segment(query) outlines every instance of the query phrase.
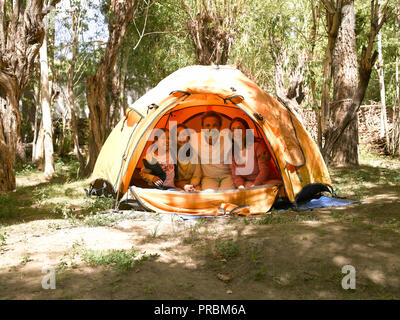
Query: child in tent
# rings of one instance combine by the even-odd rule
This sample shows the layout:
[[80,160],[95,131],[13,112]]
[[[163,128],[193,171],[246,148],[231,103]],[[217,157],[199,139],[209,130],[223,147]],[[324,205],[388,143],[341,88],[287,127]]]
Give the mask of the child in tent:
[[[187,192],[191,192],[193,191],[200,190],[201,174],[201,169],[198,157],[194,150],[190,145],[190,138],[188,129],[184,124],[180,124],[176,126],[177,146],[177,173],[175,181],[175,186]],[[183,138],[184,135],[186,135],[186,140],[181,140],[180,137]]]
[[143,161],[143,165],[140,173],[143,179],[150,185],[160,189],[176,190],[174,180],[176,173],[176,167],[170,154],[169,149],[169,133],[168,129],[163,128],[157,129],[160,134],[154,136],[155,143],[151,145]]

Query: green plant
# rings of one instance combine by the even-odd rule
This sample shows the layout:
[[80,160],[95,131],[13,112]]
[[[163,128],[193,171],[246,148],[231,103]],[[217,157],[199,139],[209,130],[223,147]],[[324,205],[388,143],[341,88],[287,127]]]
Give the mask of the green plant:
[[83,223],[88,226],[92,227],[101,226],[113,226],[116,222],[121,221],[127,219],[131,219],[132,215],[129,213],[124,213],[122,214],[118,212],[110,212],[108,213],[100,213],[92,214],[84,218],[84,219]]
[[83,210],[88,213],[90,214],[94,214],[103,212],[113,207],[114,200],[113,198],[101,197],[96,197],[94,198],[90,198],[86,199],[83,206]]
[[237,242],[236,243],[233,239],[230,239],[226,240],[217,240],[215,248],[216,250],[216,255],[218,258],[222,258],[227,260],[236,257],[239,253],[239,246]]
[[17,162],[15,170],[15,173],[18,175],[28,175],[35,171],[37,168],[37,164],[33,163],[24,163],[24,164]]
[[29,261],[33,261],[32,260],[30,257],[30,253],[26,253],[22,258],[21,262],[19,263],[22,265],[26,265]]
[[4,247],[6,244],[6,240],[8,237],[9,236],[7,232],[0,232],[0,253],[1,255],[4,251]]
[[114,250],[116,249],[106,251],[98,250],[83,250],[82,255],[82,259],[91,266],[97,266],[101,265],[106,267],[110,266],[120,270],[126,271],[130,270],[133,266],[137,265],[145,261],[150,257],[156,257],[159,255],[147,255],[145,252],[141,254],[133,248],[127,252],[123,250]]
[[259,281],[263,279],[265,276],[267,271],[265,267],[263,267],[261,268],[253,274],[253,278],[255,281]]

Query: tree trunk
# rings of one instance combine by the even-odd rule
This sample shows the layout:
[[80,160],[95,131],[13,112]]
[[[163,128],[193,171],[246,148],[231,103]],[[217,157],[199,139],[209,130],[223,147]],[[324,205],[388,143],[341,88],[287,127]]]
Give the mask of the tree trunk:
[[112,74],[110,78],[109,88],[108,92],[110,93],[110,98],[109,96],[110,104],[109,102],[110,108],[110,114],[109,119],[110,123],[108,126],[111,131],[112,127],[113,129],[120,119],[119,114],[120,116],[120,110],[121,106],[120,99],[120,83],[121,79],[119,79],[117,71],[117,64],[115,64]]
[[400,96],[399,73],[399,58],[400,57],[396,56],[395,78],[396,86],[396,97],[393,110],[393,122],[392,129],[391,148],[391,152],[394,156],[397,152],[398,153],[400,154]]
[[71,58],[70,67],[68,71],[67,88],[67,101],[71,116],[71,123],[72,133],[74,145],[74,153],[75,153],[80,165],[80,171],[84,170],[85,165],[83,156],[80,150],[79,139],[78,120],[76,116],[75,105],[75,95],[73,86],[73,82],[75,74],[75,70],[77,59],[77,54],[79,42],[80,26],[81,23],[79,14],[76,9],[72,14],[72,26],[73,37],[71,45]]
[[87,80],[87,99],[89,110],[89,138],[88,159],[85,170],[81,173],[85,176],[88,176],[93,170],[98,155],[105,140],[106,132],[106,119],[108,115],[108,110],[106,104],[106,99],[105,95],[106,85],[103,79],[99,79],[95,76],[90,76]]
[[[48,10],[43,10],[43,0],[12,1],[11,6],[6,5],[6,1],[0,0],[0,152],[0,191],[6,191],[15,189],[16,184],[15,179],[14,169],[17,141],[20,131],[21,118],[19,113],[18,104],[23,92],[27,85],[33,69],[34,61],[42,44],[44,33],[42,21],[43,17],[48,13]],[[54,6],[61,0],[52,0],[50,5]]]
[[330,94],[332,78],[332,57],[337,35],[339,29],[340,23],[340,7],[341,3],[339,2],[337,7],[332,11],[326,8],[327,13],[326,16],[326,22],[328,30],[328,43],[325,52],[325,58],[323,75],[323,79],[321,101],[320,114],[319,118],[320,120],[319,131],[318,135],[322,147],[324,136],[325,138],[328,127],[328,123],[330,118]]
[[[372,70],[378,56],[377,52],[373,50],[374,42],[377,34],[386,20],[388,15],[388,10],[387,1],[383,11],[382,20],[379,23],[379,3],[374,0],[371,1],[371,19],[368,45],[362,47],[361,56],[359,63],[357,61],[355,38],[355,25],[354,0],[343,0],[339,2],[339,6],[341,14],[340,25],[334,48],[333,64],[334,86],[333,100],[331,111],[331,117],[328,123],[322,153],[326,161],[334,165],[350,165],[358,163],[358,139],[355,133],[356,125],[357,113],[364,98],[365,94],[370,78]],[[331,12],[338,9],[330,7],[333,3],[326,0],[321,0],[324,4],[327,11]]]
[[[381,103],[380,129],[380,138],[386,138],[388,143],[388,127],[386,107],[386,98],[384,72],[384,64],[382,50],[382,34],[381,29],[378,34],[378,58],[376,66],[379,78],[380,93]],[[378,4],[381,1],[377,0]],[[379,21],[380,23],[380,18]]]
[[[331,108],[331,120],[333,128],[337,127],[343,120],[346,114],[351,113],[353,106],[353,98],[357,90],[358,78],[358,67],[356,43],[354,1],[344,1],[341,11],[341,22],[336,39],[332,61],[334,86],[333,91],[333,100]],[[358,165],[358,135],[357,116],[348,125],[341,136],[336,142],[329,157],[330,161],[333,165]]]
[[104,54],[99,63],[96,75],[87,77],[87,87],[86,92],[89,111],[89,151],[88,158],[85,169],[81,172],[81,176],[89,176],[93,170],[94,166],[103,144],[110,131],[111,117],[109,108],[107,107],[106,96],[117,59],[117,56],[125,36],[128,24],[132,21],[136,8],[137,0],[128,0],[126,1],[112,1],[110,7],[111,11],[109,25],[109,37]]
[[20,122],[18,111],[18,106],[17,102],[19,97],[11,96],[11,100],[9,97],[5,97],[4,92],[0,86],[0,192],[14,190],[16,187],[16,181],[14,173],[14,169],[17,147],[17,141],[19,134]]
[[187,30],[193,42],[197,63],[201,65],[224,65],[228,62],[229,55],[236,33],[234,26],[237,16],[241,14],[241,8],[243,4],[243,0],[227,0],[222,3],[217,3],[214,1],[197,0],[193,2],[185,1],[182,1],[183,9],[189,18],[186,24]]
[[44,168],[45,155],[44,152],[44,134],[43,123],[41,119],[40,123],[39,130],[37,134],[37,138],[35,142],[34,143],[35,147],[34,148],[34,152],[32,155],[32,162],[37,164],[37,168],[42,171]]
[[[51,177],[54,173],[54,160],[53,155],[54,151],[53,144],[53,131],[51,111],[51,105],[50,88],[48,75],[49,75],[48,61],[47,48],[47,38],[45,33],[42,45],[40,49],[40,67],[41,75],[40,79],[41,85],[41,100],[42,114],[43,134],[44,162],[44,173],[46,177]],[[47,22],[45,22],[45,30],[46,28]]]

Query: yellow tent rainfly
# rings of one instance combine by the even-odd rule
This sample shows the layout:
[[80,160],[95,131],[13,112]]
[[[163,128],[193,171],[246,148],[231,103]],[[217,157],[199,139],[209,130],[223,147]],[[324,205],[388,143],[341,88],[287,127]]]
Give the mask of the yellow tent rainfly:
[[[126,110],[126,115],[113,130],[101,150],[91,177],[91,194],[111,194],[119,200],[125,195],[135,199],[149,211],[198,215],[219,215],[236,211],[231,209],[247,209],[240,211],[246,214],[256,214],[268,212],[278,197],[294,203],[331,188],[331,182],[327,168],[318,148],[301,123],[291,111],[265,92],[233,66],[191,66],[180,69],[163,80]],[[153,129],[160,128],[167,128],[170,121],[185,124],[196,131],[200,131],[202,113],[211,110],[223,115],[222,128],[229,127],[230,120],[236,117],[244,118],[254,131],[256,136],[271,152],[271,167],[282,182],[241,189],[208,192],[204,191],[189,192],[170,190],[160,190],[147,187],[139,174],[145,152],[150,144],[150,136]]]

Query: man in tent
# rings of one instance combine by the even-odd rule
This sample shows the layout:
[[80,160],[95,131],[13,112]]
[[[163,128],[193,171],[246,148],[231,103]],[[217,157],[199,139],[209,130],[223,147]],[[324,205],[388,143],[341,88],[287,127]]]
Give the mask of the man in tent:
[[220,134],[222,123],[222,117],[216,112],[212,111],[208,111],[201,117],[201,123],[202,127],[200,141],[200,152],[199,152],[201,167],[203,175],[201,183],[201,190],[225,190],[234,189],[234,185],[230,169],[229,154],[230,150],[224,142],[224,138]]

